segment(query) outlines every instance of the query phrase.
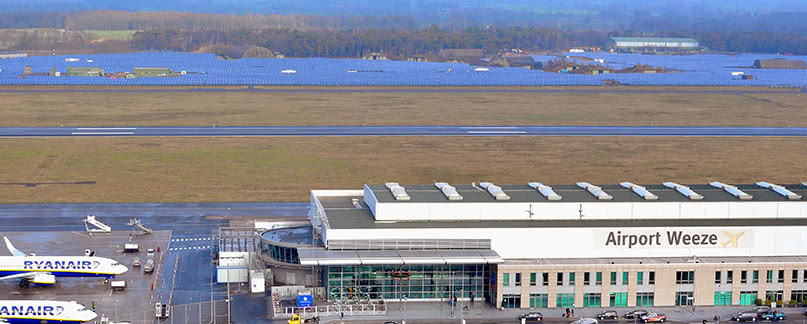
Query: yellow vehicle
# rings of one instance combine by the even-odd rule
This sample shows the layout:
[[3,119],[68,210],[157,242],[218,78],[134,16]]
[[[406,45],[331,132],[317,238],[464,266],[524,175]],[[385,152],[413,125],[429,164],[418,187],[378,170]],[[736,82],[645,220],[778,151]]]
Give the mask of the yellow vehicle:
[[302,324],[301,321],[301,317],[297,314],[292,314],[291,318],[288,320],[288,324]]

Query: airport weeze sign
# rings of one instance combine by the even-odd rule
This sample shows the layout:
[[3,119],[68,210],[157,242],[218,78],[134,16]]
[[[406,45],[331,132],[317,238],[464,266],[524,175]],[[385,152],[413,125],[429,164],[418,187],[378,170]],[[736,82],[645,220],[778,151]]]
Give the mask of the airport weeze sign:
[[746,229],[740,230],[732,230],[709,228],[688,228],[684,229],[650,230],[617,229],[611,230],[595,230],[594,248],[614,248],[629,249],[652,248],[725,248],[752,247],[753,239],[751,230]]

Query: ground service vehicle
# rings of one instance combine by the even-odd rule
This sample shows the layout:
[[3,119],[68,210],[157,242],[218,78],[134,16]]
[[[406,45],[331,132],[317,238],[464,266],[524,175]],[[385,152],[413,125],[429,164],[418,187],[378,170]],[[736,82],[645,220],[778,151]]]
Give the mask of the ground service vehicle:
[[607,310],[600,313],[596,315],[597,319],[601,321],[606,320],[616,320],[618,319],[618,315],[616,311],[611,310]]

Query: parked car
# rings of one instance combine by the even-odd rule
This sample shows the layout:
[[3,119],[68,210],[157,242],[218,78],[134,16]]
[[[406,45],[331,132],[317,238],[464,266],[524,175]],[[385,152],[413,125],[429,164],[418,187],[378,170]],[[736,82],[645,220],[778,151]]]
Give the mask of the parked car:
[[638,309],[640,310],[633,310],[629,311],[624,314],[624,318],[629,319],[640,318],[648,313],[646,310]]
[[519,317],[520,320],[523,319],[527,321],[542,321],[543,317],[541,313],[539,312],[528,312],[530,313],[521,314]]
[[661,323],[665,322],[667,318],[666,315],[662,314],[652,313],[648,313],[644,315],[639,318],[645,323]]
[[596,319],[592,318],[583,318],[570,323],[573,324],[598,324],[598,322]]
[[761,318],[762,320],[773,321],[785,320],[786,318],[785,314],[781,312],[779,312],[769,311],[769,312],[761,314]]
[[754,314],[755,312],[758,319],[761,318],[761,314],[767,313],[771,311],[771,308],[768,306],[758,306],[753,309]]
[[613,310],[606,310],[596,315],[596,318],[601,321],[606,320],[616,320],[619,318],[617,312]]
[[733,321],[742,322],[755,322],[757,319],[757,313],[754,311],[747,311],[745,312],[741,312],[736,314],[732,316],[731,320]]

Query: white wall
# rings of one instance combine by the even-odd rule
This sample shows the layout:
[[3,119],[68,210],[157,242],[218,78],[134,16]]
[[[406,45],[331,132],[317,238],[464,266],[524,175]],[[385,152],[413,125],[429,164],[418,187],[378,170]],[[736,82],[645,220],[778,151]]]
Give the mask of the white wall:
[[[505,259],[572,258],[668,257],[719,256],[807,256],[807,225],[800,227],[793,226],[739,227],[624,228],[593,228],[589,227],[571,228],[430,228],[392,229],[328,229],[328,238],[336,240],[352,239],[356,240],[373,239],[491,239],[492,249]],[[631,235],[661,233],[661,239],[666,240],[667,230],[674,231],[682,231],[686,234],[699,234],[716,235],[717,244],[711,245],[670,246],[665,243],[660,246],[635,246],[631,248],[607,246],[605,241],[610,231]],[[734,234],[745,232],[738,239],[738,247],[721,245],[730,239],[720,231],[726,231]]]
[[368,194],[365,190],[365,200],[373,213],[376,220],[391,221],[470,220],[525,220],[536,219],[540,220],[569,219],[702,219],[779,218],[807,218],[807,201],[765,201],[699,202],[545,202],[532,203],[502,202],[479,203],[463,202],[424,203],[408,202],[378,202],[372,194]]

